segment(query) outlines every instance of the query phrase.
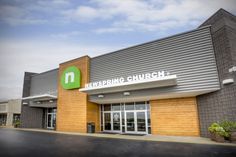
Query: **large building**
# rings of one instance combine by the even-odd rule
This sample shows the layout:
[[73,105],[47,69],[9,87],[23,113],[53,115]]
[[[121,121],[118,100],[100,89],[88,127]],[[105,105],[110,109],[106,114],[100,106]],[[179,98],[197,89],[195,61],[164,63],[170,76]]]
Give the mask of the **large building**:
[[0,102],[0,126],[4,126],[11,127],[18,121],[20,121],[21,107],[21,100],[19,99],[13,99],[15,100],[3,101],[5,102]]
[[236,17],[224,10],[220,9],[197,29],[161,39],[134,46],[92,58],[85,56],[59,64],[59,68],[38,74],[25,72],[23,92],[22,113],[21,121],[22,127],[31,128],[41,128],[54,129],[60,131],[87,132],[87,123],[95,123],[95,132],[109,132],[139,134],[175,135],[188,136],[208,136],[207,127],[213,122],[223,120],[236,120]]

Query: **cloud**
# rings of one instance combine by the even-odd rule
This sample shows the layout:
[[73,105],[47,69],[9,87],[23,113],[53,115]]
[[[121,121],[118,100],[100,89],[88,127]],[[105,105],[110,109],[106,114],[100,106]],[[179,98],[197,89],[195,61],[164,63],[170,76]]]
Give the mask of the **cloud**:
[[71,25],[69,24],[84,23],[97,24],[101,27],[91,31],[98,33],[107,33],[139,31],[164,31],[168,29],[172,29],[179,28],[183,26],[196,26],[219,9],[223,8],[233,13],[236,13],[236,0],[216,0],[212,1],[200,0],[126,0],[89,0],[84,3],[80,3],[67,0],[48,0],[26,1],[22,0],[22,4],[15,0],[15,4],[5,4],[0,6],[0,20],[11,25],[36,25],[56,23]]
[[0,80],[0,99],[7,99],[20,98],[22,92],[24,71],[35,72],[43,72],[48,70],[53,69],[58,67],[60,63],[76,58],[86,55],[88,55],[91,57],[116,50],[121,46],[114,47],[116,46],[100,45],[90,45],[65,42],[65,41],[61,42],[56,40],[51,41],[49,40],[6,40],[0,39],[0,71],[1,75]]
[[[75,21],[79,20],[80,22],[84,21],[82,22],[87,22],[92,20],[96,18],[100,15],[97,11],[97,10],[91,7],[85,6],[80,6],[75,9],[71,9],[66,11],[63,11],[62,14],[67,18],[71,20],[77,20]],[[104,15],[103,18],[105,17]]]
[[37,25],[48,24],[52,22],[53,21],[57,21],[63,23],[64,19],[59,16],[61,11],[62,10],[68,7],[70,7],[71,4],[69,0],[42,0],[34,1],[24,0],[20,1],[16,0],[12,0],[14,1],[0,2],[0,21],[1,21],[12,26],[27,25]]
[[67,32],[54,34],[50,34],[50,38],[51,37],[55,39],[62,39],[65,40],[63,39],[68,39],[72,37],[77,37],[82,34],[83,34],[83,32],[77,31],[70,31],[72,32]]
[[236,0],[216,0],[212,1],[198,0],[167,0],[163,1],[159,0],[128,0],[124,1],[114,0],[91,0],[89,4],[80,6],[74,9],[62,12],[64,16],[75,22],[91,22],[100,20],[102,21],[107,20],[111,21],[109,27],[99,28],[94,32],[101,33],[110,33],[126,31],[154,31],[171,29],[180,27],[185,26],[190,26],[199,24],[208,17],[218,10],[218,9],[223,8],[236,14]]
[[94,31],[94,32],[99,34],[108,33],[113,33],[116,32],[114,33],[120,32],[118,33],[126,32],[130,32],[135,30],[132,28],[126,28],[114,27],[110,28],[112,27],[108,28],[110,27],[106,28],[99,28],[95,30]]
[[46,22],[46,20],[42,19],[37,19],[29,15],[30,13],[30,12],[20,7],[8,5],[2,5],[4,6],[0,6],[0,17],[1,21],[2,21],[9,24],[13,26],[20,25],[27,25],[38,24],[42,24]]

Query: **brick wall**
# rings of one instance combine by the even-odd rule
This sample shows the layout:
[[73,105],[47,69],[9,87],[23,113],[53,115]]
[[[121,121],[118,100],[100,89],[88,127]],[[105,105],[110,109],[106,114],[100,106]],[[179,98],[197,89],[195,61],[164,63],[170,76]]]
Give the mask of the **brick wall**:
[[70,66],[75,66],[81,70],[82,80],[81,84],[83,88],[85,84],[85,83],[89,82],[89,58],[90,57],[86,56],[61,64],[60,65],[59,71],[58,86],[58,94],[57,115],[57,122],[56,129],[60,131],[71,131],[80,132],[84,133],[87,132],[87,123],[90,122],[94,122],[96,127],[96,132],[100,131],[99,112],[99,105],[94,103],[89,102],[87,94],[81,92],[80,93],[78,89],[70,90],[66,90],[61,87],[60,82],[60,77],[65,69]]
[[[228,13],[223,10],[220,10],[211,18],[203,24],[207,25],[212,24],[212,35],[213,43],[215,51],[215,55],[217,67],[218,68],[219,80],[221,84],[221,89],[218,91],[210,93],[203,95],[197,96],[200,124],[201,136],[210,136],[207,129],[211,123],[224,120],[231,120],[236,121],[236,73],[229,73],[229,68],[236,65],[236,17]],[[222,80],[233,77],[235,82],[233,84],[225,85],[222,84]]]
[[99,109],[99,105],[94,103],[88,102],[87,107],[87,122],[94,122],[95,124],[95,131],[98,132],[100,131],[100,118]]
[[190,97],[192,98],[178,98],[170,99],[156,100],[150,101],[151,109],[151,124],[152,134],[163,135],[168,135],[189,136],[199,136],[199,128],[198,113],[197,109],[196,98],[194,97]]

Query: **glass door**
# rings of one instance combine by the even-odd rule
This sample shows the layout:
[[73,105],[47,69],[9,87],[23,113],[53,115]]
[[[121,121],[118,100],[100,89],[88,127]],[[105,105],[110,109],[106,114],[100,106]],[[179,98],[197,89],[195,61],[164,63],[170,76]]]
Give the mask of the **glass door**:
[[150,111],[149,102],[143,102],[131,102],[123,103],[105,104],[101,106],[101,129],[106,132],[124,133],[137,134],[146,134],[150,133]]
[[121,118],[120,114],[121,116],[120,112],[114,112],[112,113],[113,117],[113,131],[121,131]]
[[137,111],[136,114],[137,130],[137,133],[146,133],[147,131],[147,121],[146,112],[144,111]]
[[48,114],[47,117],[47,128],[52,129],[52,114]]
[[111,112],[106,112],[102,113],[104,114],[103,118],[104,116],[104,131],[113,132],[121,132],[121,112],[119,111],[113,111]]
[[52,114],[52,127],[55,128],[56,126],[56,113]]
[[48,130],[49,129],[54,129],[56,126],[56,109],[52,109],[48,108],[47,111],[47,122],[46,122]]
[[103,115],[104,119],[104,131],[111,131],[111,113],[110,112],[108,113],[104,113],[104,117]]
[[146,111],[126,111],[125,118],[125,132],[128,133],[136,133],[147,134],[147,118]]
[[135,131],[136,126],[135,119],[135,112],[131,111],[127,112],[125,112],[125,117],[126,115],[125,120],[125,132],[130,133],[134,133]]

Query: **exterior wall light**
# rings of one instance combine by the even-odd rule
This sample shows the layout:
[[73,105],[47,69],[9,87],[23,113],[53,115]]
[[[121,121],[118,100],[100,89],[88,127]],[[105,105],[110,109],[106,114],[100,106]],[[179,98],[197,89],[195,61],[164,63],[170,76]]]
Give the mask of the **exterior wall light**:
[[24,102],[21,104],[26,105],[28,104],[28,102]]
[[105,95],[102,94],[98,95],[98,98],[104,98],[104,96]]
[[38,101],[37,100],[37,104],[40,104],[42,102]]
[[130,94],[130,92],[124,92],[123,95],[125,96],[129,96]]
[[55,102],[53,100],[49,100],[50,103]]
[[224,85],[234,83],[234,79],[230,78],[232,79],[226,79],[222,81],[223,86]]
[[236,66],[233,66],[233,67],[229,69],[229,71],[230,73],[235,72],[236,72]]

